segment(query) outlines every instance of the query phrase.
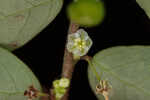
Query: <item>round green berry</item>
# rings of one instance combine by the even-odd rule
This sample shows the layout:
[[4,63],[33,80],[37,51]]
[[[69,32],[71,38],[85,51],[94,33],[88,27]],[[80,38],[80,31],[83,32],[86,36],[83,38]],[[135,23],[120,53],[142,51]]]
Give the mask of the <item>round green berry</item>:
[[82,26],[90,27],[95,26],[99,24],[103,21],[105,13],[104,6],[103,2],[98,0],[77,0],[76,2],[72,2],[71,5],[70,3],[67,9],[67,13],[70,20]]

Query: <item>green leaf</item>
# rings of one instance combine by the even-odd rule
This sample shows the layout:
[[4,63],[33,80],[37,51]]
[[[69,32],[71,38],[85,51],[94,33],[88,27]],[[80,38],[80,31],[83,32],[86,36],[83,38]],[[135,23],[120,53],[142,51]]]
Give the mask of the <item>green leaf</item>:
[[141,7],[142,8],[143,8],[146,13],[149,17],[150,19],[150,0],[136,0],[137,2]]
[[63,0],[0,0],[0,44],[5,47],[12,50],[18,48],[22,46],[34,37],[44,28],[54,19],[60,10],[62,6]]
[[[150,96],[150,77],[149,79],[150,73],[150,47],[148,46],[121,46],[119,47],[114,47],[100,52],[95,55],[92,61],[93,67],[95,67],[97,72],[103,81],[104,80],[109,80],[107,81],[111,84],[112,88],[110,95],[110,100],[149,100]],[[95,88],[98,83],[99,83],[91,69],[90,67],[88,71],[89,79],[90,83],[93,90],[95,91]],[[103,96],[101,95],[97,95],[98,99],[100,100],[104,100]]]
[[24,91],[27,90],[30,85],[32,85],[37,89],[41,91],[41,88],[39,82],[30,69],[21,61],[15,56],[6,50],[0,48],[0,100],[27,100],[27,97],[24,97]]

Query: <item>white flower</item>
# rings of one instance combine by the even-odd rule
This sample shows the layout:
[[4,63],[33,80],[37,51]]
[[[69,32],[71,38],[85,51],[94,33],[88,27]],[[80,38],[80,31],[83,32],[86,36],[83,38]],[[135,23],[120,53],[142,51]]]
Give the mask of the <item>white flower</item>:
[[67,50],[72,53],[73,53],[74,56],[79,57],[86,55],[89,50],[90,49],[92,45],[92,41],[88,35],[88,33],[82,29],[80,29],[75,33],[73,33],[68,36]]

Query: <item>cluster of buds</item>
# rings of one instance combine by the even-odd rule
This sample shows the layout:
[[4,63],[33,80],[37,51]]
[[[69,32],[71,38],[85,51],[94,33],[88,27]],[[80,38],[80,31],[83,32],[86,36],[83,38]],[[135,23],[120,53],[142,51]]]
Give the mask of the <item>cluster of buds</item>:
[[59,80],[55,80],[53,83],[53,88],[55,89],[53,89],[56,99],[56,100],[60,100],[64,95],[66,92],[66,91],[70,84],[70,80],[66,78],[62,78]]
[[92,45],[92,41],[88,35],[88,33],[82,29],[80,29],[75,33],[73,33],[69,35],[68,36],[67,50],[73,54],[74,58],[80,58],[82,56],[86,55],[89,50],[90,49]]

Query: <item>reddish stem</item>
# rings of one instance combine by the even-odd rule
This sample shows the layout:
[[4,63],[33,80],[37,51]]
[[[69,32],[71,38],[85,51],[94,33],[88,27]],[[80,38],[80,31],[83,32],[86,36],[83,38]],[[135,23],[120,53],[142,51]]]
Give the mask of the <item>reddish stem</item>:
[[[72,79],[72,75],[74,70],[74,67],[76,62],[73,58],[73,57],[72,53],[68,52],[67,48],[65,48],[64,59],[62,71],[62,77],[68,78],[70,81]],[[69,30],[68,31],[68,35],[71,34],[75,33],[78,29],[79,27],[79,25],[72,23],[70,23]],[[69,89],[68,87],[67,91],[63,97],[62,100],[68,100],[69,93]]]
[[[65,46],[64,58],[62,71],[62,75],[61,76],[69,79],[70,81],[72,78],[72,74],[74,70],[74,66],[76,62],[73,58],[73,57],[72,53],[68,52],[67,48]],[[69,34],[73,34],[74,33],[78,30],[79,26],[79,25],[74,23],[70,23],[67,38]],[[66,92],[62,98],[61,100],[68,100],[69,92],[69,87]],[[50,96],[50,100],[55,100],[54,96],[55,98],[53,91],[53,89],[51,89],[50,93],[51,91]],[[66,43],[67,45],[67,41],[68,41],[67,39]]]

